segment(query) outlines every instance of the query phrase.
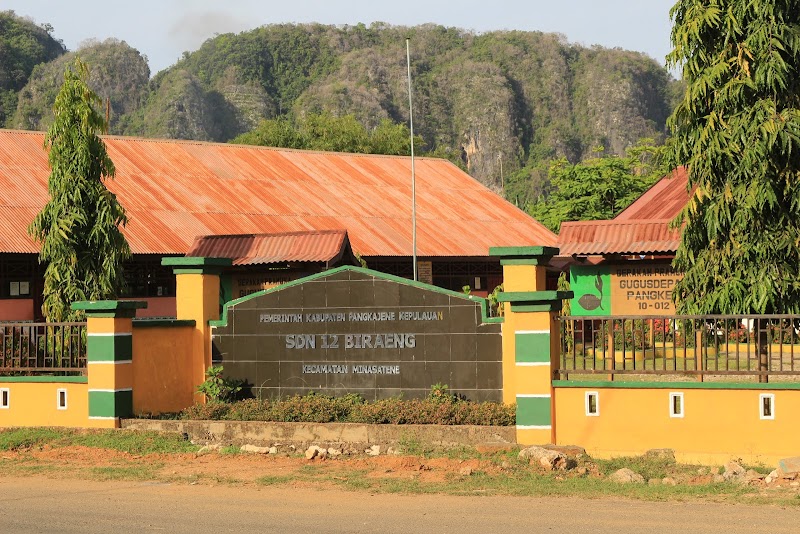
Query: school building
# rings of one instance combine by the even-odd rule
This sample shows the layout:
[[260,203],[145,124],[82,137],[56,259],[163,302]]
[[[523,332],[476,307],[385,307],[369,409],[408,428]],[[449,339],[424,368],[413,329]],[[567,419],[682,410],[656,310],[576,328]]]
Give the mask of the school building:
[[[125,267],[129,291],[124,297],[147,301],[148,306],[138,316],[175,316],[175,279],[170,269],[160,265],[163,256],[229,257],[233,264],[222,273],[223,301],[336,266],[365,264],[371,269],[406,278],[413,277],[411,161],[409,157],[330,153],[212,143],[105,136],[107,150],[116,168],[116,177],[105,182],[126,210],[130,221],[124,231],[134,256]],[[503,280],[500,262],[486,253],[493,246],[555,245],[556,235],[446,160],[430,158],[415,159],[417,244],[419,280],[456,292],[468,285],[475,295],[485,295]],[[0,130],[0,321],[40,319],[43,267],[38,262],[38,245],[27,235],[27,227],[48,199],[47,185],[49,170],[42,132]]]

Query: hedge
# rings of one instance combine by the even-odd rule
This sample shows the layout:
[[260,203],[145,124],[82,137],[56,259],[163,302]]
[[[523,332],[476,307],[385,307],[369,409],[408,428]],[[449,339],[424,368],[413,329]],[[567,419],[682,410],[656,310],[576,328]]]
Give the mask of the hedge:
[[491,425],[498,426],[515,426],[516,406],[490,402],[469,402],[433,391],[429,398],[405,400],[398,397],[368,402],[358,395],[351,394],[341,397],[334,397],[315,393],[273,400],[248,399],[229,403],[215,402],[194,405],[181,413],[181,418],[189,420],[218,420],[325,423],[336,422],[379,424]]

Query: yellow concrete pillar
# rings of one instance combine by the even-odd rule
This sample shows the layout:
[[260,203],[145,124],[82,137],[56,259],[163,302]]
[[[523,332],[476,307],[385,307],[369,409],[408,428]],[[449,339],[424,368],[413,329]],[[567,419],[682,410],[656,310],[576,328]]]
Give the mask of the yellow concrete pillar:
[[[222,269],[231,265],[231,260],[226,258],[178,257],[162,258],[162,265],[171,266],[176,277],[176,304],[177,320],[195,320],[195,331],[192,337],[192,363],[191,368],[192,384],[195,389],[205,381],[205,372],[212,364],[211,334],[210,321],[219,319],[220,309],[220,274]],[[195,392],[195,402],[206,402],[203,395]]]
[[73,303],[71,308],[85,311],[87,318],[87,366],[88,388],[88,414],[90,425],[105,428],[119,428],[120,418],[131,417],[133,412],[132,319],[135,315],[137,309],[147,307],[144,301],[85,301]]
[[550,259],[558,253],[558,249],[550,247],[490,247],[490,256],[499,257],[503,270],[503,291],[498,297],[504,308],[502,349],[503,355],[503,401],[517,404],[517,441],[521,444],[536,444],[555,443],[555,422],[552,381],[554,369],[558,369],[560,353],[560,329],[557,317],[562,305],[562,300],[573,297],[571,292],[545,290],[546,266]]

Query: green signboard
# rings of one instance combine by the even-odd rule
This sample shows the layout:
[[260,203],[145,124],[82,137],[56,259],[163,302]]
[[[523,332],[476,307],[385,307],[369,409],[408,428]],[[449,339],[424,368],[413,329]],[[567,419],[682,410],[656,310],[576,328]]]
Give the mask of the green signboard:
[[571,301],[571,314],[575,316],[606,316],[611,315],[611,271],[609,266],[580,266],[572,265],[570,269],[570,288],[574,293],[574,297]]

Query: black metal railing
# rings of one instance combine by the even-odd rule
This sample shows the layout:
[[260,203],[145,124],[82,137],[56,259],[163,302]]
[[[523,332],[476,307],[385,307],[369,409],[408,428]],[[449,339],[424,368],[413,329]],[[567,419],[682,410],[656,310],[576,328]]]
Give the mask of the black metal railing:
[[760,382],[768,382],[770,376],[800,375],[800,315],[725,315],[713,316],[681,315],[660,317],[646,316],[613,316],[605,317],[567,316],[561,317],[561,355],[559,368],[555,374],[557,378],[568,379],[570,375],[582,375],[603,374],[612,377],[616,374],[663,374],[694,375],[700,380],[709,375],[750,375],[758,378]]
[[0,376],[49,374],[66,375],[84,374],[86,367],[86,322],[47,323],[0,323]]

